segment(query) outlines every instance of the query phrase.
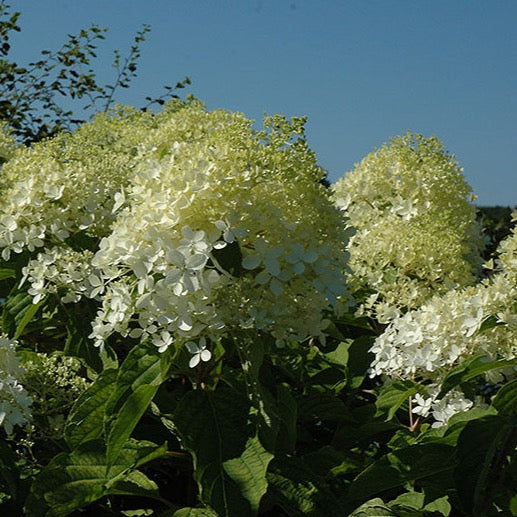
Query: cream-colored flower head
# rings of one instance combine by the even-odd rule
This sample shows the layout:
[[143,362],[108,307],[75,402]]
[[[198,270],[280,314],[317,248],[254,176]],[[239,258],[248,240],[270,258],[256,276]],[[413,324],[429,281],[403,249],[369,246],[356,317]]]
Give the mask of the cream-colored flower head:
[[374,294],[362,304],[362,310],[386,324],[401,311],[417,307],[434,294],[474,283],[481,263],[482,238],[476,220],[472,193],[453,157],[444,151],[442,144],[435,137],[425,138],[420,135],[409,133],[394,139],[366,157],[357,166],[334,185],[334,201],[349,217],[350,224],[358,230],[349,242],[350,264],[353,274],[351,279],[356,290],[367,288]]
[[156,116],[127,110],[113,116],[102,116],[71,135],[58,137],[14,157],[8,164],[12,179],[0,209],[0,246],[6,261],[12,252],[35,251],[23,274],[37,302],[50,293],[59,294],[65,302],[75,302],[86,296],[98,300],[100,308],[90,337],[100,346],[113,332],[151,340],[160,351],[173,344],[196,343],[201,347],[232,329],[254,329],[270,333],[279,341],[324,335],[327,324],[326,312],[342,310],[348,299],[343,272],[347,262],[346,245],[349,233],[344,214],[333,205],[328,191],[320,184],[324,174],[304,140],[303,119],[267,118],[263,131],[256,131],[242,114],[218,110],[208,112],[200,102],[173,103]]

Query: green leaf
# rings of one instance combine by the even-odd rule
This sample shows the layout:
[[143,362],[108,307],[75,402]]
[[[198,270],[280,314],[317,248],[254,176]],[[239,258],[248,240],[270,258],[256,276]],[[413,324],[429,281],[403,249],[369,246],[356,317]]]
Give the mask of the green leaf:
[[209,509],[197,508],[182,508],[182,509],[171,512],[167,514],[162,514],[158,517],[219,517],[216,513]]
[[333,393],[311,390],[298,400],[298,412],[300,421],[309,421],[320,420],[332,422],[354,422],[354,419],[347,407],[339,397]]
[[327,359],[331,362],[344,368],[348,365],[349,356],[348,349],[350,348],[351,342],[340,342],[336,348],[336,349],[330,352],[324,354]]
[[230,478],[235,482],[244,498],[249,502],[252,512],[258,512],[259,504],[262,497],[267,491],[266,473],[268,465],[274,455],[270,453],[262,446],[257,436],[248,440],[244,451],[239,458],[235,458],[228,460],[223,463],[223,468]]
[[63,517],[106,495],[117,494],[146,495],[150,497],[158,496],[156,484],[136,469],[143,464],[165,455],[167,451],[166,444],[158,446],[150,442],[143,442],[132,441],[127,443],[119,455],[115,464],[108,470],[105,460],[105,450],[102,442],[97,440],[86,443],[70,453],[59,453],[37,476],[32,486],[31,493],[25,508],[26,514],[35,517]]
[[134,347],[130,352],[120,367],[114,389],[106,404],[105,419],[105,433],[107,437],[107,462],[109,466],[114,463],[125,442],[130,436],[138,422],[151,402],[159,387],[168,377],[168,373],[172,358],[169,353],[160,354],[152,343],[144,342]]
[[513,380],[507,383],[500,388],[496,394],[492,402],[492,406],[496,408],[500,414],[504,414],[509,415],[517,413],[517,379],[513,379]]
[[451,389],[480,375],[488,371],[505,367],[517,366],[517,358],[510,360],[502,360],[490,361],[483,353],[470,357],[454,368],[448,373],[443,382],[438,398],[441,398],[447,394]]
[[348,515],[341,502],[336,496],[325,478],[315,473],[312,468],[301,459],[296,457],[284,457],[271,463],[267,478],[269,484],[268,501],[281,507],[287,515],[298,516],[304,514],[317,516],[322,515],[329,517],[341,517]]
[[425,494],[418,492],[411,491],[404,493],[399,496],[394,500],[389,503],[392,508],[398,505],[418,510],[424,506]]
[[233,243],[228,243],[225,247],[218,249],[212,249],[212,257],[222,269],[228,272],[233,276],[238,277],[242,276],[243,272],[242,261],[242,253],[238,242],[234,241]]
[[386,415],[385,421],[390,421],[395,415],[398,409],[414,395],[422,390],[422,386],[415,382],[408,380],[406,381],[397,381],[392,384],[383,387],[380,392],[376,402],[377,411],[376,416]]
[[121,450],[155,395],[159,387],[156,385],[140,385],[125,399],[123,405],[117,413],[116,418],[113,419],[107,439],[107,461],[108,465],[114,464]]
[[275,449],[277,453],[284,453],[288,454],[293,452],[296,446],[297,434],[297,415],[298,413],[296,401],[287,387],[283,385],[277,385],[277,405],[280,418],[279,430]]
[[386,506],[383,500],[379,498],[375,498],[371,500],[366,502],[349,514],[349,517],[397,517],[398,514],[393,512],[388,506]]
[[248,416],[251,406],[245,395],[225,387],[221,387],[215,392],[196,390],[187,393],[179,403],[174,414],[174,421],[183,446],[192,454],[194,462],[194,476],[200,488],[200,498],[206,505],[214,509],[221,517],[238,515],[243,517],[256,514],[252,508],[256,508],[264,492],[265,482],[265,472],[270,456],[256,439],[256,427],[249,423]]
[[15,276],[15,271],[14,269],[6,268],[1,268],[0,271],[0,280],[4,280],[10,278],[14,278]]
[[44,302],[43,300],[36,304],[32,304],[33,297],[26,292],[26,290],[21,290],[17,287],[12,289],[3,305],[2,318],[2,329],[5,334],[12,335],[16,339],[20,337],[28,323],[30,322]]
[[507,461],[507,456],[515,451],[517,436],[515,422],[497,415],[468,422],[458,440],[457,451],[458,463],[454,473],[458,493],[465,511],[470,515],[485,515],[491,505],[491,496],[503,474]]
[[388,453],[363,471],[350,486],[347,497],[349,504],[357,505],[369,500],[373,497],[377,497],[388,490],[406,487],[407,483],[426,480],[427,484],[432,477],[437,484],[447,486],[448,482],[447,472],[451,472],[455,465],[454,460],[454,448],[447,445],[430,443],[415,445]]
[[474,420],[497,414],[496,410],[492,407],[474,407],[467,411],[457,413],[450,418],[446,426],[444,426],[437,428],[430,428],[418,437],[418,441],[424,443],[433,442],[456,446],[458,438],[468,422]]
[[17,482],[19,475],[19,470],[16,464],[17,459],[17,455],[15,454],[4,440],[0,440],[0,489],[6,490],[14,499],[17,491]]
[[90,329],[86,330],[75,326],[74,321],[70,321],[67,330],[67,338],[64,349],[64,354],[81,358],[91,369],[100,374],[103,370],[117,368],[118,364],[115,352],[106,344],[101,348],[93,347],[91,340],[87,337],[89,333]]
[[261,443],[271,452],[275,452],[280,426],[280,417],[276,399],[273,394],[276,385],[272,385],[272,390],[268,389],[263,382],[263,366],[266,350],[266,345],[263,340],[243,340],[238,344],[244,379],[247,386],[247,393],[253,409],[250,412],[250,418],[257,427]]
[[482,333],[487,331],[497,326],[506,324],[503,322],[499,322],[497,318],[496,317],[492,315],[487,318],[482,322],[478,331],[480,333]]
[[448,496],[443,496],[432,501],[424,506],[424,510],[428,512],[436,512],[446,517],[449,516],[452,509]]
[[350,388],[355,389],[359,388],[367,375],[368,369],[374,358],[374,354],[369,351],[374,341],[373,336],[365,335],[354,340],[350,345],[348,349],[348,355],[349,355],[347,364],[348,372],[348,383]]
[[114,391],[118,372],[115,368],[105,371],[99,375],[93,384],[84,392],[79,397],[73,407],[71,412],[68,417],[65,428],[65,439],[68,445],[73,449],[85,442],[102,437],[104,413],[108,400]]

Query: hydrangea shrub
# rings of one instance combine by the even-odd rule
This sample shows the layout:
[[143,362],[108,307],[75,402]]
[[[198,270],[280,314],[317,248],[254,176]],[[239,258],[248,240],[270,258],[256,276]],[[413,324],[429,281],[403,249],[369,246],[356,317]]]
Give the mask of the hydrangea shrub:
[[[29,147],[7,144],[0,191],[0,505],[10,515],[73,515],[82,510],[98,515],[214,516],[297,515],[487,515],[512,506],[515,425],[516,233],[501,245],[501,253],[487,278],[476,284],[480,242],[468,198],[470,193],[456,165],[436,140],[407,135],[378,151],[332,191],[323,186],[324,173],[306,142],[302,118],[268,117],[260,131],[243,114],[207,110],[197,101],[171,103],[156,115],[121,107],[72,132]],[[350,282],[359,302],[359,312],[349,294]],[[355,218],[357,232],[351,240],[350,219]]]

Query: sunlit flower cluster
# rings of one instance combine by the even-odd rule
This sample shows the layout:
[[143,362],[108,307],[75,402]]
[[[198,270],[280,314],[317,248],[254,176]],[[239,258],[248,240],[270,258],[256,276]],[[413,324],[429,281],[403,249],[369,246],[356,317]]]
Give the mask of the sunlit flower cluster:
[[33,296],[33,303],[38,303],[49,294],[61,294],[61,301],[66,303],[79,301],[82,296],[93,298],[103,291],[103,286],[99,279],[94,273],[91,263],[94,254],[87,250],[80,252],[61,246],[57,246],[39,253],[35,259],[29,261],[22,271],[24,275],[22,282],[28,281],[31,285],[27,292]]
[[453,157],[444,151],[442,144],[435,137],[427,138],[409,133],[391,141],[369,155],[333,187],[335,203],[346,213],[357,232],[349,242],[350,264],[354,289],[370,291],[371,295],[366,297],[360,308],[364,312],[375,317],[382,323],[387,323],[405,310],[418,307],[432,295],[474,283],[481,263],[480,253],[482,246],[481,235],[475,219],[475,208],[470,202],[474,197]]
[[30,420],[31,416],[31,408],[32,400],[24,387],[20,382],[23,378],[24,371],[20,366],[16,352],[17,342],[9,339],[2,335],[0,338],[0,428],[3,428],[8,435],[13,433],[14,426],[22,426]]
[[79,233],[94,237],[105,236],[114,217],[113,211],[114,195],[129,179],[134,168],[137,151],[146,131],[153,125],[151,115],[128,109],[122,111],[119,116],[99,115],[92,124],[86,124],[72,134],[63,134],[49,140],[35,144],[30,148],[19,146],[1,171],[0,193],[2,197],[0,213],[0,244],[3,260],[9,260],[11,253],[20,253],[25,250],[33,251],[51,243],[61,243]]
[[477,286],[448,292],[444,295],[436,295],[420,308],[409,312],[394,320],[377,340],[371,350],[376,355],[371,367],[372,375],[386,374],[393,377],[434,379],[438,378],[459,362],[474,354],[483,353],[492,358],[513,358],[517,353],[517,335],[511,325],[502,324],[481,332],[482,323],[492,316],[496,317],[500,323],[511,321],[517,296],[517,285],[502,274],[489,281],[485,281]]
[[7,261],[11,252],[35,251],[33,259],[23,271],[35,303],[49,294],[57,294],[66,302],[76,302],[85,296],[99,301],[99,310],[90,336],[99,347],[114,333],[152,341],[160,352],[177,343],[192,352],[191,366],[210,358],[209,344],[231,329],[257,329],[271,334],[279,341],[324,335],[327,324],[326,311],[341,311],[348,303],[344,274],[348,255],[345,249],[349,233],[344,214],[336,209],[321,182],[324,174],[307,146],[303,133],[303,119],[288,121],[279,115],[266,120],[264,131],[252,130],[252,122],[240,114],[221,111],[207,112],[199,102],[173,104],[156,116],[125,113],[117,117],[102,117],[72,135],[40,144],[32,151],[19,152],[9,163],[7,174],[11,181],[0,214],[0,246]]
[[[424,402],[422,394],[417,401],[422,415],[432,409],[436,411],[435,420],[445,422],[447,418],[440,419],[436,415],[453,414],[462,404],[468,406],[470,401],[462,402],[461,396],[438,400],[435,396],[439,390],[441,382],[448,371],[472,355],[481,354],[489,359],[514,359],[517,354],[517,235],[515,231],[500,245],[499,270],[491,277],[474,286],[450,291],[443,295],[435,295],[421,307],[396,318],[376,340],[371,350],[376,355],[370,370],[371,375],[386,375],[393,378],[414,379],[432,382],[437,388],[436,393]],[[505,371],[505,376],[514,376],[517,372],[510,368]]]

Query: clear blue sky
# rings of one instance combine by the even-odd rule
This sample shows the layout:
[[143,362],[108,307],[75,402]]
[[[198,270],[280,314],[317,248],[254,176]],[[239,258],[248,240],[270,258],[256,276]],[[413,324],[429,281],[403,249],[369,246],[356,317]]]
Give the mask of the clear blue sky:
[[206,102],[209,109],[220,107],[243,112],[249,117],[260,121],[264,112],[308,117],[307,131],[310,144],[333,182],[382,142],[407,130],[440,137],[448,150],[456,156],[481,205],[517,205],[517,0],[88,0],[42,0],[27,2],[11,0],[13,9],[22,11],[22,32],[13,42],[13,57],[22,61],[36,58],[39,48],[57,48],[71,34],[93,23],[111,29],[99,55],[106,68],[98,67],[108,83],[113,77],[108,65],[113,48],[128,49],[134,34],[146,22],[153,28],[144,46],[137,79],[121,99],[128,104],[142,105],[143,96],[161,93],[161,85],[172,84],[189,75],[193,83],[188,91]]

